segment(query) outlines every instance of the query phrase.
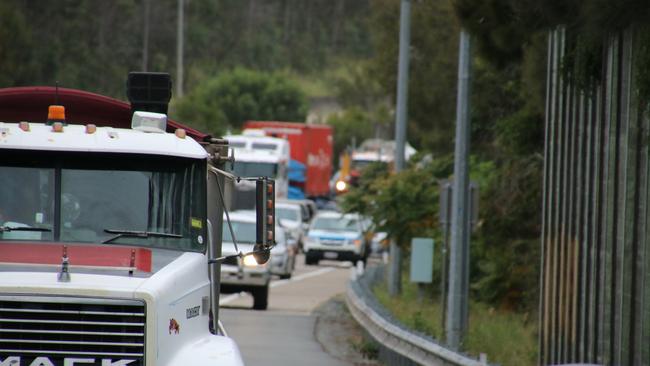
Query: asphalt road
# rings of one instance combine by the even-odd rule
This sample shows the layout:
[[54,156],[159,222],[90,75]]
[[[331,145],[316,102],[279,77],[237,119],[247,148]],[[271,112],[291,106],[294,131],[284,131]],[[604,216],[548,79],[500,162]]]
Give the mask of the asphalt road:
[[349,263],[323,262],[318,266],[304,266],[304,258],[301,254],[297,259],[295,270],[290,280],[272,280],[267,311],[252,311],[253,298],[246,294],[221,295],[220,318],[229,336],[233,337],[239,346],[246,364],[251,366],[258,365],[270,366],[279,365],[351,365],[327,353],[315,337],[316,316],[313,312],[317,307],[338,294],[344,294],[351,270]]

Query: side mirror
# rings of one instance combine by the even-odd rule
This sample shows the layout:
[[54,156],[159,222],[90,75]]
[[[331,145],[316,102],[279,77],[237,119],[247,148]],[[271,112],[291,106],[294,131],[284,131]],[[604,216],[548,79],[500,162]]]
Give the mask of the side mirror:
[[266,177],[261,177],[256,182],[256,243],[254,247],[254,257],[258,264],[264,264],[270,259],[270,250],[275,242],[275,181]]

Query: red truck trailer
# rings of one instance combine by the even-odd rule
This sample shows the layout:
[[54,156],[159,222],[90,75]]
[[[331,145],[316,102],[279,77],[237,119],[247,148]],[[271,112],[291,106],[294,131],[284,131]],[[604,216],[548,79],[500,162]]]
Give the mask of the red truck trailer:
[[293,181],[289,184],[302,189],[306,197],[314,198],[319,197],[328,197],[330,193],[329,183],[332,173],[333,131],[331,126],[290,122],[268,121],[247,121],[244,125],[244,129],[256,129],[263,130],[266,135],[287,139],[290,145],[290,158],[302,164],[306,167],[304,183]]

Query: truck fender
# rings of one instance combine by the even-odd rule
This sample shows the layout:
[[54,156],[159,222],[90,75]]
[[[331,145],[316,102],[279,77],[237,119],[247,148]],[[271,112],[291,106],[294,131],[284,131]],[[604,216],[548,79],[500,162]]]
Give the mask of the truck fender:
[[244,364],[239,350],[236,344],[231,338],[223,336],[209,334],[198,339],[194,342],[186,344],[178,352],[167,364],[168,365],[217,366],[243,366]]

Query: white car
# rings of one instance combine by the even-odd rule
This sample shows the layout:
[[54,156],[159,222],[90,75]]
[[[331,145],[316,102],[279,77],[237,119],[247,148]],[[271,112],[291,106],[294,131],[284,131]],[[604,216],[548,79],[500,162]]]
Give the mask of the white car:
[[[268,307],[269,285],[271,277],[271,266],[270,261],[262,265],[258,265],[253,255],[248,255],[243,258],[231,257],[222,262],[221,271],[221,293],[229,293],[250,292],[254,299],[253,309],[264,310]],[[240,252],[245,253],[251,252],[256,241],[256,216],[251,212],[230,212],[229,217],[237,244],[237,249],[235,247],[229,227],[224,214],[222,256],[236,255]]]

